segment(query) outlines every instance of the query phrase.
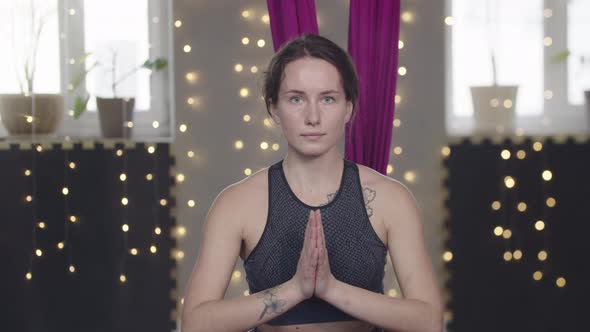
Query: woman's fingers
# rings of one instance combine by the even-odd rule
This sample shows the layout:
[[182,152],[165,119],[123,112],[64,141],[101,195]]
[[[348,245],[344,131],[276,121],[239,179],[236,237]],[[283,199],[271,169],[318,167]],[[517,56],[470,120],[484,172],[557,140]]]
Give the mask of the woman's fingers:
[[311,246],[311,230],[312,232],[311,225],[312,227],[311,222],[313,215],[311,210],[310,213],[307,224],[305,229],[303,247],[303,252],[306,256],[310,254],[311,250],[309,249],[313,246]]
[[316,212],[312,212],[311,219],[312,225],[311,229],[312,237],[311,236],[312,240],[311,243],[313,243],[312,247],[315,248],[317,248],[316,242],[318,237],[317,226],[317,222],[314,216]]
[[310,211],[307,223],[305,227],[303,245],[297,266],[296,272],[293,278],[301,293],[305,299],[310,298],[314,294],[316,274],[318,249],[316,241],[317,237],[317,231],[314,227],[314,212]]
[[321,221],[321,215],[319,209],[316,218],[319,222],[318,223],[318,231],[319,243],[319,247],[322,248],[325,246],[325,238],[324,234],[323,225]]
[[321,215],[319,211],[318,212],[315,219],[319,220],[318,227],[318,240],[317,242],[319,254],[318,260],[318,264],[322,264],[325,260],[325,256],[326,252],[325,247],[325,239],[323,231],[323,225],[321,221]]
[[318,244],[318,266],[321,262],[321,259],[324,258],[325,254],[325,249],[323,244],[323,240],[322,233],[320,233],[323,228],[323,224],[321,218],[321,210],[318,209],[316,217],[316,219],[318,223],[318,235],[319,241],[317,242]]
[[320,239],[321,240],[319,231],[321,222],[320,219],[319,209],[317,210],[310,210],[310,212],[305,232],[303,254],[309,261],[308,266],[315,267],[317,266],[320,255],[321,245]]

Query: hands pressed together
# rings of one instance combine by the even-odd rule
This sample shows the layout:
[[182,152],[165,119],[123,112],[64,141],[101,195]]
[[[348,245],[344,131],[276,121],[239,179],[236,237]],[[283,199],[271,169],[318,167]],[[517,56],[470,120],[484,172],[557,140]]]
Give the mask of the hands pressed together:
[[305,300],[313,296],[324,299],[329,289],[334,286],[336,280],[330,269],[323,228],[321,220],[321,213],[318,208],[317,210],[311,210],[305,232],[305,236],[302,251],[298,263],[296,272],[293,279]]

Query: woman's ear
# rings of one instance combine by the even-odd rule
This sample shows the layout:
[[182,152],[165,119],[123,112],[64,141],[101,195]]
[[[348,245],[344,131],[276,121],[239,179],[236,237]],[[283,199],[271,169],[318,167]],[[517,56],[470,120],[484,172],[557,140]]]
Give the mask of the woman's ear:
[[277,105],[273,105],[272,101],[273,100],[269,101],[269,109],[273,120],[276,124],[280,124],[280,118],[278,114],[278,110],[276,106]]
[[352,117],[353,111],[353,105],[352,101],[347,101],[346,106],[345,123],[348,123]]

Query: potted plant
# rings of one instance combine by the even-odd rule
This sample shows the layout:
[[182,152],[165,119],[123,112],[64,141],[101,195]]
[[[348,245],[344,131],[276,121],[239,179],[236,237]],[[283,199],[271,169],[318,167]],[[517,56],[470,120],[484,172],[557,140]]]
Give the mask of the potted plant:
[[[35,94],[35,77],[37,66],[37,55],[44,33],[44,29],[48,22],[56,11],[56,8],[40,8],[31,1],[28,7],[17,8],[20,2],[16,2],[14,9],[22,10],[22,17],[27,17],[19,22],[22,26],[13,20],[12,29],[12,49],[15,55],[15,72],[21,94],[0,94],[0,112],[3,125],[11,135],[54,134],[62,119],[64,108],[64,99],[62,94]],[[19,53],[23,54],[19,62],[17,58]]]
[[[489,10],[486,13],[486,18],[491,45],[490,50],[490,54],[493,80],[492,85],[482,86],[471,86],[470,90],[472,98],[475,124],[476,130],[481,132],[493,130],[510,130],[514,129],[515,119],[515,108],[518,89],[517,85],[499,85],[497,81],[497,65],[495,53],[495,41],[492,37],[496,30],[491,23],[491,14]],[[487,8],[491,8],[488,0],[488,4]]]
[[[104,97],[96,96],[97,105],[101,130],[103,137],[116,138],[120,137],[129,138],[131,133],[131,126],[127,125],[132,121],[135,102],[135,97],[119,97],[116,90],[118,85],[141,69],[148,69],[152,71],[160,71],[167,67],[168,61],[162,57],[146,60],[141,64],[133,68],[123,75],[119,77],[116,72],[116,66],[117,54],[113,51],[111,59],[111,66],[106,70],[110,72],[111,82],[112,97]],[[71,90],[74,91],[84,80],[87,74],[96,68],[104,65],[96,61],[87,69],[82,69],[71,83]],[[74,118],[77,119],[83,114],[87,107],[90,95],[76,97],[74,103]],[[79,61],[84,67],[87,57],[92,53],[87,53]]]

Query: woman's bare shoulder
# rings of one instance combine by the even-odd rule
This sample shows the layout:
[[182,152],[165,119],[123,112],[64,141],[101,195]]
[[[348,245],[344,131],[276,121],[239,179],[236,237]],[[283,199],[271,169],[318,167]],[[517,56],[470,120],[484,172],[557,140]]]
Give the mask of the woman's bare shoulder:
[[260,196],[266,192],[267,192],[268,184],[267,176],[269,167],[264,167],[243,179],[233,183],[224,188],[220,193],[219,196],[223,196],[223,200],[227,203],[233,206],[251,206],[252,202],[260,201],[260,197],[267,197],[264,195]]
[[266,206],[268,197],[266,183],[267,185],[267,168],[263,168],[258,171],[243,179],[227,186],[221,190],[214,200],[208,213],[209,217],[216,216],[214,220],[223,220],[222,227],[231,228],[239,231],[242,239],[244,228],[252,218],[256,217],[259,210]]
[[[382,174],[371,168],[363,165],[358,164],[360,179],[364,197],[366,203],[372,203],[379,215],[385,219],[392,215],[392,211],[404,210],[410,207],[413,203],[413,195],[407,186],[398,180],[386,175]],[[388,225],[390,221],[384,220],[385,224]]]
[[389,176],[382,174],[375,170],[369,167],[365,166],[361,164],[357,164],[359,170],[359,174],[361,181],[362,187],[369,186],[382,186],[397,187],[401,189],[401,187],[405,187],[401,182]]

